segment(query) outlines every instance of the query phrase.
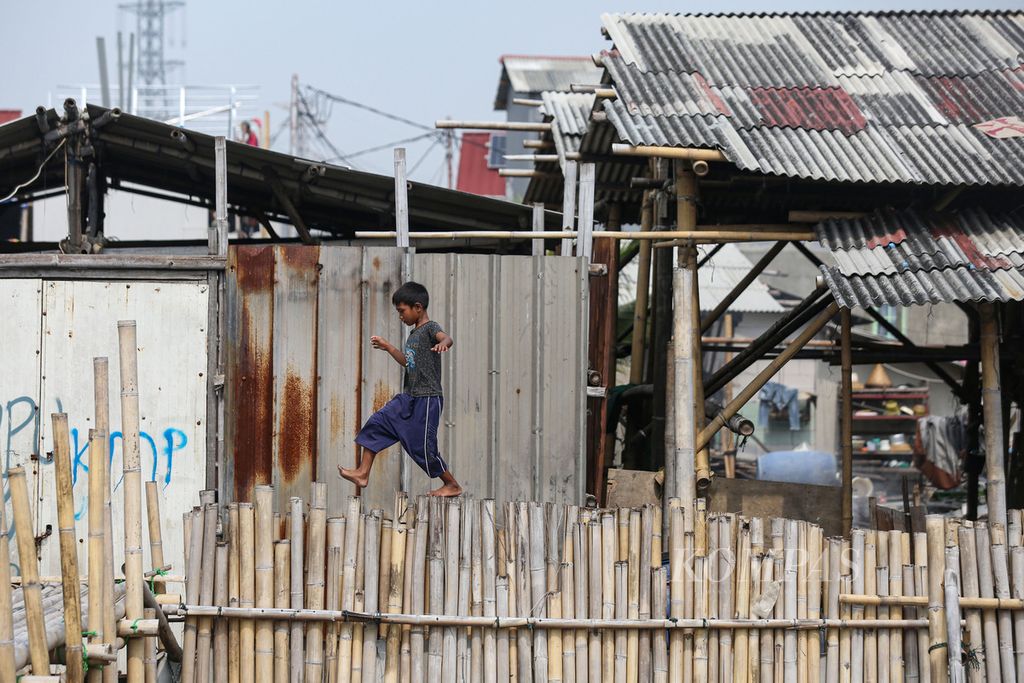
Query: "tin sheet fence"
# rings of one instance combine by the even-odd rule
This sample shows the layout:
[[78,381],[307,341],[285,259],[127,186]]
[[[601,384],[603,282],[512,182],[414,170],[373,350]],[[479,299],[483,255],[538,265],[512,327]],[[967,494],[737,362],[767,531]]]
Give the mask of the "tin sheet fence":
[[[140,446],[144,479],[159,481],[166,557],[181,557],[181,515],[198,502],[198,491],[203,487],[206,467],[207,325],[208,288],[205,282],[117,281],[82,281],[35,279],[0,279],[0,310],[3,314],[3,369],[0,373],[0,441],[2,448],[3,501],[7,502],[6,473],[11,467],[24,466],[28,474],[43,575],[54,575],[60,572],[50,414],[67,412],[71,436],[77,536],[81,541],[80,566],[85,567],[88,490],[88,431],[94,426],[93,357],[106,356],[109,361],[112,481],[114,519],[122,517],[120,417],[117,320],[132,319],[138,323],[141,429]],[[115,567],[122,563],[121,540],[115,539]],[[149,563],[147,543],[145,562]]]
[[[230,249],[227,284],[226,486],[236,500],[250,500],[253,485],[273,483],[279,498],[308,497],[311,480],[329,481],[329,513],[336,516],[353,487],[337,475],[336,466],[353,466],[358,453],[353,438],[364,420],[401,390],[401,368],[385,353],[371,349],[369,337],[376,334],[400,344],[405,333],[390,302],[391,293],[407,278],[423,282],[431,293],[430,313],[457,341],[452,353],[443,359],[445,404],[439,435],[441,451],[461,483],[476,496],[581,503],[585,468],[585,411],[587,272],[583,262],[572,258],[449,254],[406,254],[392,247],[289,246],[238,246]],[[387,507],[399,486],[415,494],[432,486],[427,478],[396,446],[377,458],[369,487],[362,494],[369,507]]]

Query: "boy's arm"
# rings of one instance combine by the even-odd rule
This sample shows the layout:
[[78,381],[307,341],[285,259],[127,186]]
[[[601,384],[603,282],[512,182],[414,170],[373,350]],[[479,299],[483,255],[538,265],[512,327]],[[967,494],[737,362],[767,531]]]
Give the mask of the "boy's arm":
[[404,367],[406,366],[407,360],[405,354],[399,349],[381,337],[377,336],[371,336],[371,343],[374,348],[387,351],[397,363]]
[[449,335],[442,331],[438,331],[435,336],[435,341],[436,343],[431,350],[438,353],[443,353],[449,350],[454,345],[454,340]]

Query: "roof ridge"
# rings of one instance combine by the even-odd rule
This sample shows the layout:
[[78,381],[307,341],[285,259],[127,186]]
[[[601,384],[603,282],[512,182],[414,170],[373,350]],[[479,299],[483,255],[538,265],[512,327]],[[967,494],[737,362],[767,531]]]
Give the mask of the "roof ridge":
[[872,17],[889,16],[1005,16],[1024,13],[1024,9],[1014,8],[1004,8],[1002,9],[936,9],[914,10],[883,10],[841,11],[819,10],[763,12],[616,12],[605,14],[610,18],[628,17],[707,17],[730,18],[781,18],[785,17],[838,16],[853,17],[868,16]]

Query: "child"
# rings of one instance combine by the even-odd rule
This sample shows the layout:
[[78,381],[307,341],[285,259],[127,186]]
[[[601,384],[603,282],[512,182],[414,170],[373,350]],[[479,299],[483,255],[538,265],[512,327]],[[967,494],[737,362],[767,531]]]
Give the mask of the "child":
[[438,452],[437,429],[443,405],[440,354],[447,352],[453,345],[453,339],[443,331],[438,323],[430,320],[427,311],[430,296],[423,285],[408,281],[393,293],[392,301],[403,324],[413,327],[402,351],[380,337],[372,336],[370,340],[374,348],[386,351],[405,369],[404,390],[368,419],[354,441],[363,449],[363,457],[355,469],[338,468],[340,475],[360,487],[366,487],[375,455],[398,442],[430,478],[441,478],[443,485],[429,495],[447,497],[460,495],[462,490]]

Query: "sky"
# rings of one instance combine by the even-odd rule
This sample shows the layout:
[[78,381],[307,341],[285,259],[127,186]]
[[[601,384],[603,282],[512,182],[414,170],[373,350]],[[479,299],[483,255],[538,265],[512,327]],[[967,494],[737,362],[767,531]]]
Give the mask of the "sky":
[[[744,12],[765,10],[762,3],[734,0],[669,3],[566,0],[515,0],[507,2],[432,0],[415,2],[290,0],[286,1],[189,0],[168,22],[169,53],[185,59],[185,84],[250,84],[260,86],[260,108],[270,111],[272,132],[286,122],[291,75],[297,74],[301,82],[429,126],[439,118],[501,120],[504,113],[492,112],[502,54],[590,55],[610,46],[600,33],[601,13],[629,11]],[[98,0],[88,3],[53,0],[17,4],[17,19],[0,22],[0,44],[9,62],[0,73],[0,108],[19,108],[27,112],[48,101],[58,85],[99,82],[95,36],[107,38],[109,64],[116,63],[116,31],[134,31],[134,19],[117,10],[117,1]],[[424,131],[337,103],[324,129],[338,151],[349,153],[419,135]],[[406,145],[413,180],[443,183],[444,153],[428,140]],[[949,9],[971,5],[977,8],[1024,8],[1024,0],[1007,0],[1002,3],[863,1],[843,5],[850,10]],[[393,170],[392,152],[388,149],[352,160],[356,168],[390,175]],[[838,10],[834,1],[790,1],[770,5],[772,11]],[[277,149],[287,149],[287,131],[278,138]]]

